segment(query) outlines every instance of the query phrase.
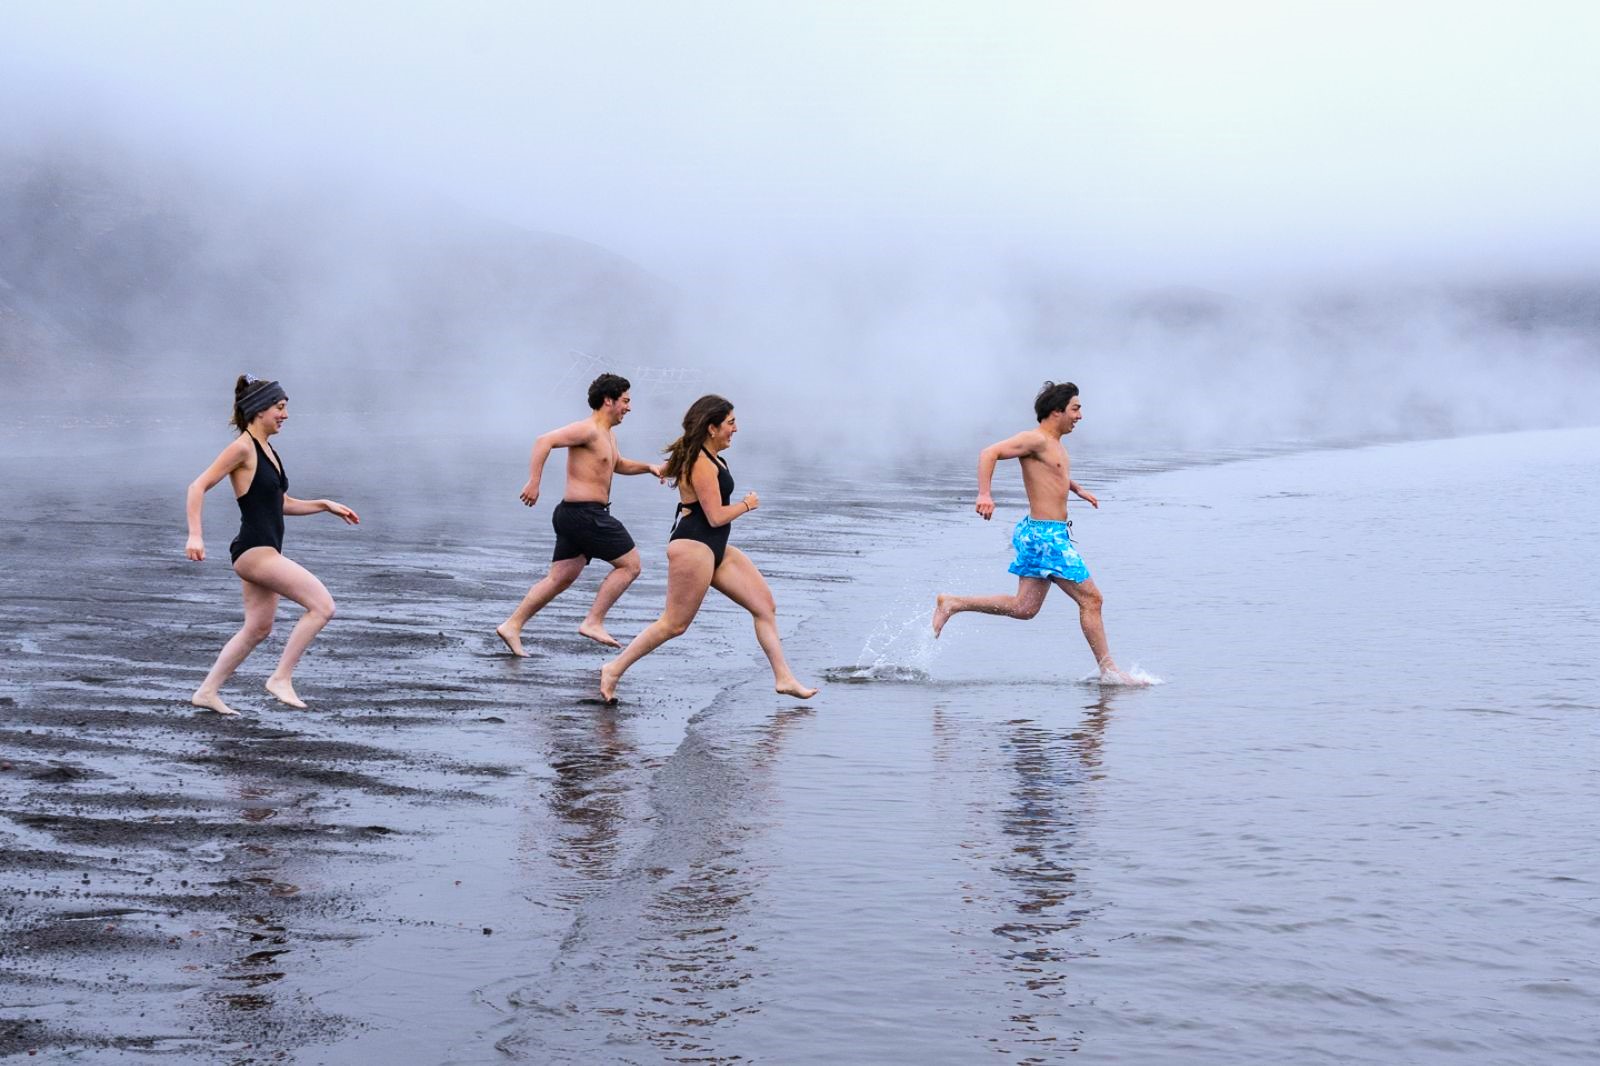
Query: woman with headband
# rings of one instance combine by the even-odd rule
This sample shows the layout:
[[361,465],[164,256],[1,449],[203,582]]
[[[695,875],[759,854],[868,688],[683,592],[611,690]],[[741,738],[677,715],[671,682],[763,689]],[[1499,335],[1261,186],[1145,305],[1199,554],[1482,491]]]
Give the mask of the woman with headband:
[[230,546],[233,568],[241,580],[245,615],[243,627],[229,640],[190,702],[223,715],[237,715],[220,697],[220,686],[271,631],[279,597],[286,596],[306,609],[292,631],[276,668],[264,688],[280,701],[298,709],[306,706],[293,689],[292,672],[309,643],[334,614],[334,601],[318,578],[281,554],[285,515],[308,515],[326,511],[355,526],[360,520],[353,510],[329,499],[302,500],[287,495],[288,478],[268,438],[280,432],[287,417],[287,397],[280,383],[241,375],[236,384],[232,423],[241,433],[187,489],[188,558],[198,562],[205,558],[202,525],[203,496],[225,476],[230,477],[241,514],[241,530]]

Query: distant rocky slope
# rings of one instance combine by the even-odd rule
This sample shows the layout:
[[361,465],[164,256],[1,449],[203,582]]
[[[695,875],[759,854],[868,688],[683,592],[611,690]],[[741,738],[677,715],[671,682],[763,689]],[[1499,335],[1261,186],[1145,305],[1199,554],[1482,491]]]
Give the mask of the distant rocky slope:
[[380,211],[342,193],[242,191],[173,166],[155,167],[67,152],[0,152],[0,378],[12,386],[79,385],[105,374],[148,390],[179,389],[198,377],[211,394],[241,368],[278,375],[309,366],[334,387],[355,390],[372,377],[435,380],[491,362],[498,368],[532,364],[559,371],[572,347],[627,359],[659,346],[672,329],[673,292],[664,282],[619,255],[578,240],[514,228],[444,205]]

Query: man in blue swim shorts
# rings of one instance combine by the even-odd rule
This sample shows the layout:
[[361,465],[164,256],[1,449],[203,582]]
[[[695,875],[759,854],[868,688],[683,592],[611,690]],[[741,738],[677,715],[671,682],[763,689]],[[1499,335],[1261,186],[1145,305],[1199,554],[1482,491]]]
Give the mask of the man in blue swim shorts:
[[1091,579],[1087,567],[1071,541],[1070,523],[1063,521],[1039,520],[1028,516],[1020,520],[1013,533],[1012,544],[1017,556],[1008,569],[1019,577],[1042,579],[1063,578],[1070,582],[1080,584]]
[[979,454],[977,512],[985,521],[992,519],[995,507],[991,492],[993,473],[999,459],[1019,459],[1030,512],[1017,525],[1011,542],[1016,554],[1008,571],[1020,578],[1015,595],[965,596],[938,594],[931,624],[936,638],[953,615],[969,611],[1031,620],[1039,611],[1052,583],[1064,590],[1079,606],[1081,627],[1099,668],[1102,682],[1127,684],[1135,681],[1116,666],[1108,647],[1102,616],[1103,598],[1071,539],[1067,510],[1069,491],[1098,509],[1098,500],[1070,478],[1070,459],[1062,440],[1083,417],[1076,384],[1045,382],[1034,403],[1038,426],[986,448]]

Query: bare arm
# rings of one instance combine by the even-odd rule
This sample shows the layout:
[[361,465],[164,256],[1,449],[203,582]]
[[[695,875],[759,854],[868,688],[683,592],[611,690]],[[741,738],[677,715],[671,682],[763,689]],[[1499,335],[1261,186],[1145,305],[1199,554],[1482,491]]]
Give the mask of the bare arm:
[[1068,487],[1071,492],[1087,502],[1096,509],[1098,508],[1098,499],[1092,494],[1087,492],[1075,481],[1069,481]]
[[352,525],[359,524],[359,518],[353,510],[335,501],[326,499],[302,500],[284,495],[283,510],[285,515],[301,516],[325,512],[332,513]]
[[624,458],[619,456],[616,463],[615,472],[621,475],[628,475],[651,474],[659,478],[663,476],[662,464],[648,464],[640,461]]
[[759,499],[756,493],[748,492],[741,502],[726,505],[722,504],[716,463],[702,455],[697,457],[691,472],[691,486],[709,524],[715,527],[727,525],[736,518],[759,507]]
[[584,445],[592,440],[596,433],[593,423],[587,420],[581,420],[542,435],[535,440],[530,459],[530,476],[519,497],[525,505],[532,507],[538,500],[543,468],[552,450],[556,448],[567,448]]
[[1038,434],[1033,431],[1025,431],[1008,439],[989,446],[980,452],[978,467],[978,495],[975,511],[986,521],[991,519],[994,511],[994,504],[991,492],[994,469],[998,461],[1005,459],[1018,459],[1035,453],[1038,448]]
[[202,527],[203,501],[204,495],[225,477],[246,463],[252,454],[252,449],[245,443],[246,437],[242,435],[224,448],[217,458],[188,487],[186,493],[186,512],[188,532],[186,555],[190,560],[201,561],[205,558]]

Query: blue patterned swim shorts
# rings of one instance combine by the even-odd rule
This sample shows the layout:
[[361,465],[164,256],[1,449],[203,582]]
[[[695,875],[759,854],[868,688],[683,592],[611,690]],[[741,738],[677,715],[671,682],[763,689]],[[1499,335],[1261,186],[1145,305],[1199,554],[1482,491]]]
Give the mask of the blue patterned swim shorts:
[[1012,544],[1016,552],[1015,560],[1008,569],[1010,573],[1023,577],[1044,578],[1060,577],[1078,584],[1089,579],[1090,575],[1087,567],[1071,541],[1069,528],[1067,522],[1038,520],[1025,516],[1015,527]]

